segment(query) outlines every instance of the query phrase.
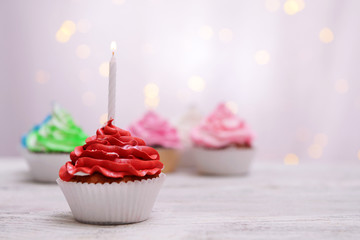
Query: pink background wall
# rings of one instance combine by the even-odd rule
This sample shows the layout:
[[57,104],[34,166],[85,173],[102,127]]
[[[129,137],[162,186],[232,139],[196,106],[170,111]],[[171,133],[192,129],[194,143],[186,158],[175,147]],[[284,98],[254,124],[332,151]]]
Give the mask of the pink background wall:
[[[116,40],[118,65],[117,125],[127,127],[130,122],[140,117],[146,109],[144,102],[144,86],[149,83],[155,83],[159,89],[159,103],[157,111],[176,125],[191,105],[196,106],[203,115],[211,111],[219,101],[232,101],[236,103],[239,115],[245,118],[257,134],[256,144],[259,159],[275,159],[282,162],[288,153],[295,153],[301,161],[330,161],[359,160],[360,142],[360,83],[359,78],[360,70],[358,57],[360,49],[360,0],[320,0],[313,1],[289,0],[248,1],[230,0],[196,0],[170,1],[166,0],[102,1],[68,0],[64,1],[26,0],[3,1],[0,10],[1,35],[0,40],[0,114],[1,134],[0,155],[16,155],[20,137],[36,123],[40,122],[51,109],[51,101],[55,100],[71,112],[76,120],[91,135],[100,126],[99,119],[107,110],[107,78],[98,73],[100,65],[110,59],[110,42]],[[57,32],[67,19],[76,24],[76,30],[65,44],[56,39]],[[206,82],[203,91],[197,92],[190,90],[188,83],[192,76],[199,76]]]

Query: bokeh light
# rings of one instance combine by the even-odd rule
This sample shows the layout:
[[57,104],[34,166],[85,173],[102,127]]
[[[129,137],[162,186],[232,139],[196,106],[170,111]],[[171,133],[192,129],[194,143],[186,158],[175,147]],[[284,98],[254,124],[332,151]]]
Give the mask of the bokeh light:
[[151,83],[147,84],[144,88],[144,94],[146,98],[154,98],[158,97],[159,91],[159,87],[154,83]]
[[322,156],[323,150],[321,146],[317,144],[315,144],[311,145],[308,149],[308,153],[311,158],[316,159],[320,158]]
[[188,86],[191,90],[196,92],[200,92],[204,90],[206,84],[204,79],[199,76],[191,76],[188,81]]
[[322,147],[325,147],[326,146],[328,142],[328,138],[326,134],[320,133],[319,133],[315,135],[314,138],[314,143]]
[[233,40],[233,33],[231,29],[226,28],[219,30],[219,37],[220,41],[225,42],[223,43],[228,43]]
[[324,28],[320,31],[319,36],[319,38],[321,42],[325,43],[329,43],[333,41],[334,39],[334,35],[331,29],[329,28]]
[[76,31],[76,27],[75,23],[69,20],[68,20],[64,22],[61,27],[61,30],[70,35],[73,35]]
[[58,32],[57,30],[56,36],[56,40],[61,43],[65,43],[65,42],[69,41],[69,40],[71,36],[72,35],[68,35],[63,32],[59,30]]
[[284,164],[287,165],[297,165],[299,164],[299,160],[298,156],[292,153],[290,153],[286,155],[284,159]]
[[107,123],[108,119],[108,115],[109,114],[105,113],[101,115],[99,119],[99,122],[101,125],[105,125]]
[[83,45],[79,45],[76,49],[76,53],[77,57],[79,57],[81,59],[85,59],[89,57],[90,55],[90,49],[88,45],[82,44]]
[[82,94],[82,101],[84,105],[89,106],[93,106],[96,102],[96,96],[94,92],[88,91]]
[[65,21],[57,32],[55,38],[56,36],[56,40],[61,43],[66,43],[76,31],[76,27],[75,23],[69,20]]
[[41,84],[47,83],[49,81],[50,77],[49,73],[47,73],[47,72],[43,70],[40,70],[36,72],[35,77],[36,82],[37,82]]
[[358,158],[360,161],[360,149],[358,152]]
[[238,110],[238,105],[233,101],[229,101],[225,103],[226,107],[231,110],[234,114],[237,114]]
[[207,40],[211,39],[212,38],[214,33],[212,28],[210,26],[204,25],[206,26],[202,26],[199,31],[199,36],[204,39]]
[[144,97],[145,95],[144,102],[145,106],[150,109],[155,109],[159,104],[160,99],[159,96],[159,88],[157,84],[153,83],[148,83],[144,88]]
[[301,11],[305,8],[305,2],[302,0],[286,0],[283,6],[283,9],[285,13],[289,15],[293,15]]
[[158,107],[160,100],[161,99],[157,96],[158,97],[150,98],[145,98],[144,103],[146,107],[150,109],[154,109]]
[[280,7],[281,3],[280,0],[265,0],[265,7],[269,12],[273,12],[277,11]]
[[270,60],[270,54],[265,50],[261,50],[256,52],[254,57],[257,64],[262,65],[268,64],[268,63]]
[[89,30],[91,29],[91,22],[90,24],[89,20],[85,19],[82,19],[78,21],[77,26],[77,30],[82,33],[86,33],[90,31]]
[[109,62],[103,62],[99,67],[99,71],[100,75],[104,77],[108,77],[109,75]]
[[340,94],[344,94],[347,93],[349,89],[349,85],[347,80],[345,79],[339,79],[341,80],[337,80],[334,87],[335,91]]

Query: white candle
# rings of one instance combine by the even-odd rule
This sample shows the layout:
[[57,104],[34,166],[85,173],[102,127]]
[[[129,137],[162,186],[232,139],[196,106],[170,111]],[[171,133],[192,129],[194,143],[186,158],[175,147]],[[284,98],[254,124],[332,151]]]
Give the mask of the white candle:
[[116,42],[112,41],[114,42],[111,42],[111,46],[112,56],[109,65],[109,87],[108,92],[109,90],[108,99],[108,120],[116,118],[115,117],[115,113],[116,93],[116,72],[117,68],[116,63],[116,59],[114,55],[114,53],[116,49]]

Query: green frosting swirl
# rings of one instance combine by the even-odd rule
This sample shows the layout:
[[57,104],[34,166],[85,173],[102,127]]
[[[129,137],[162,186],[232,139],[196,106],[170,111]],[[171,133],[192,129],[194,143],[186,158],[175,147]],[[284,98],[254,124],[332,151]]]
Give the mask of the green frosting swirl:
[[87,138],[87,134],[79,127],[75,123],[70,114],[56,104],[54,104],[53,111],[50,119],[43,124],[38,128],[31,131],[26,138],[26,145],[29,151],[36,152],[69,152],[73,151],[76,146],[80,146],[85,144],[85,139]]

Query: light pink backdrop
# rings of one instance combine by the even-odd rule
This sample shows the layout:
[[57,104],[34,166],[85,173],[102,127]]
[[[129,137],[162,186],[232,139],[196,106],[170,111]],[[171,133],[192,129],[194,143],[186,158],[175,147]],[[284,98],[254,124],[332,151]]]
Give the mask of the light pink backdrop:
[[[332,161],[357,160],[360,148],[360,79],[359,55],[360,49],[360,0],[328,0],[304,1],[305,9],[293,15],[286,14],[283,9],[284,1],[272,1],[281,5],[272,13],[265,6],[266,0],[250,1],[228,0],[187,0],[179,1],[157,0],[128,0],[118,5],[111,1],[59,0],[55,1],[35,0],[2,1],[0,10],[1,46],[0,62],[1,132],[0,155],[16,155],[20,136],[41,120],[50,111],[51,101],[55,100],[68,109],[89,134],[93,134],[99,125],[99,117],[107,111],[107,78],[99,75],[99,66],[110,59],[109,43],[114,40],[118,43],[118,69],[117,124],[123,128],[145,112],[143,88],[149,82],[158,84],[160,101],[157,111],[176,125],[191,105],[195,105],[205,115],[220,101],[234,101],[238,106],[238,114],[246,119],[257,134],[256,145],[259,159],[275,159],[282,162],[288,153],[295,153],[301,161]],[[54,36],[66,19],[76,23],[85,19],[91,26],[85,34],[77,30],[66,43],[59,43]],[[193,92],[188,87],[188,79],[194,75],[201,76],[207,84],[202,92]],[[323,134],[320,142],[322,154],[314,159],[310,153],[316,134]],[[319,40],[319,32],[326,27],[333,31],[333,42],[325,43]],[[254,57],[258,50],[265,50],[271,59],[264,65],[259,65]],[[76,48],[85,43],[91,51],[89,57],[83,60],[76,55]],[[207,40],[199,33],[204,26],[210,26],[213,33]],[[232,39],[225,38],[221,33],[223,28],[232,30]],[[38,83],[36,75],[43,72],[44,83]]]

